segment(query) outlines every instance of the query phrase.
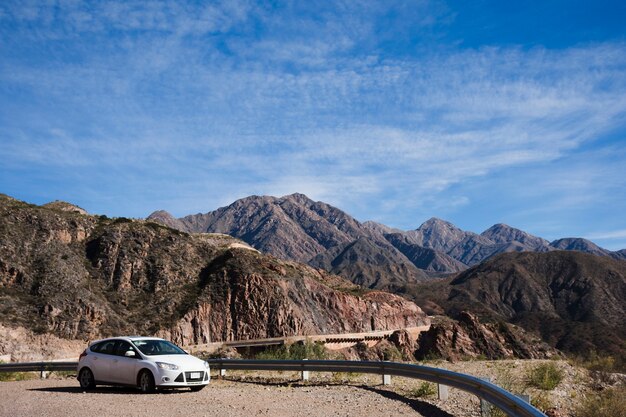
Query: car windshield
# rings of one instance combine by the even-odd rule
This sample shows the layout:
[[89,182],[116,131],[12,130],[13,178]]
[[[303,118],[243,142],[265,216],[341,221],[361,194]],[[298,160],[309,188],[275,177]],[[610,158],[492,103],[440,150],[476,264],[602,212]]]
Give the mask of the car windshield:
[[182,354],[186,354],[186,352],[177,346],[172,343],[168,341],[162,340],[134,340],[133,342],[136,347],[145,355],[151,356],[154,355],[163,355]]

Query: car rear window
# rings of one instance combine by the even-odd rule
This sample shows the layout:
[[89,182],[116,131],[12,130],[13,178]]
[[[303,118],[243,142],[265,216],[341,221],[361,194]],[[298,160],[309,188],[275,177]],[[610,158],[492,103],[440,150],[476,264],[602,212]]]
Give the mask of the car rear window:
[[93,352],[107,354],[113,354],[114,349],[115,345],[117,342],[117,340],[109,340],[107,341],[103,341],[91,346],[90,349]]

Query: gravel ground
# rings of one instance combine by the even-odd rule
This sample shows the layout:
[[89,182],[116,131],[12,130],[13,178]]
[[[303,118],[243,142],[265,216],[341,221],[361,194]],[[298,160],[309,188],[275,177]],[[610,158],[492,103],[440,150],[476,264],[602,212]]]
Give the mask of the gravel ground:
[[305,416],[309,417],[383,415],[421,416],[413,407],[419,407],[420,403],[408,404],[400,397],[377,391],[375,387],[365,389],[353,386],[316,385],[306,386],[281,386],[214,380],[205,390],[195,393],[181,390],[150,395],[142,395],[135,390],[119,388],[103,387],[93,392],[83,393],[74,379],[0,382],[0,416],[47,416],[51,417],[80,416],[170,416],[174,415],[195,416]]

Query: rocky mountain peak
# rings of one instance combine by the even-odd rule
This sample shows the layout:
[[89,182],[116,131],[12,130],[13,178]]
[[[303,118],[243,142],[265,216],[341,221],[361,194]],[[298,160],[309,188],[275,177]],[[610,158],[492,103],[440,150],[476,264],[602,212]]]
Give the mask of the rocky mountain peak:
[[597,255],[609,255],[609,251],[601,248],[592,242],[586,239],[582,238],[563,238],[554,241],[550,243],[550,246],[560,250],[577,251],[585,252]]
[[422,224],[419,228],[414,231],[408,232],[409,235],[418,245],[442,251],[447,252],[468,236],[475,234],[464,231],[447,221],[433,217]]
[[425,231],[438,230],[461,230],[452,223],[442,219],[436,217],[432,217],[427,220],[420,225],[417,230]]
[[481,233],[481,236],[485,237],[498,244],[505,243],[518,242],[535,249],[548,246],[549,242],[541,238],[532,235],[519,229],[510,226],[502,223],[498,223]]
[[285,200],[289,200],[298,203],[298,204],[311,205],[315,203],[314,201],[304,194],[295,192],[297,193],[295,193],[283,196],[278,200],[280,200],[284,201]]
[[150,214],[145,220],[156,222],[162,224],[171,228],[183,231],[187,231],[187,229],[183,223],[168,212],[164,210],[157,210]]

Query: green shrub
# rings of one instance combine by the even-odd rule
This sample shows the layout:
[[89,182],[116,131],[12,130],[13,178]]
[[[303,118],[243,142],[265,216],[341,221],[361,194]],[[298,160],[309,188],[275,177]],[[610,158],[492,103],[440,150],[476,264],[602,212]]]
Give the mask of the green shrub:
[[564,372],[554,363],[549,362],[538,365],[530,370],[527,376],[527,382],[529,386],[535,387],[544,390],[552,390],[558,386],[564,377]]
[[418,387],[411,390],[410,395],[416,398],[420,398],[425,397],[432,396],[436,394],[436,390],[434,384],[427,382],[422,382]]
[[623,400],[626,398],[626,387],[620,387],[602,391],[594,395],[587,395],[579,405],[575,408],[575,415],[578,417],[626,417],[626,401]]
[[384,362],[385,361],[401,361],[403,360],[403,356],[402,354],[396,346],[392,345],[384,348],[382,352]]

